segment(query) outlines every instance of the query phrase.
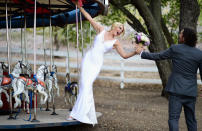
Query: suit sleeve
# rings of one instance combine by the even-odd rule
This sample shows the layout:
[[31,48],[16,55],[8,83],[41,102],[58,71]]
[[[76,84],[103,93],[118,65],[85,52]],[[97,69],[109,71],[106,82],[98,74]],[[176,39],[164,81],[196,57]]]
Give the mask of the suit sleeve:
[[154,60],[160,60],[171,59],[172,55],[172,48],[168,48],[167,50],[162,51],[158,53],[154,53],[144,52],[141,53],[141,58],[145,59]]

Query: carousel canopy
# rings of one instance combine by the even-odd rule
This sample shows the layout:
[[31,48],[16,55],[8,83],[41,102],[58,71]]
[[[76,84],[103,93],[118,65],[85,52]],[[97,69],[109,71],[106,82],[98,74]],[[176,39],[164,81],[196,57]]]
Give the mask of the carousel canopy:
[[[37,0],[36,9],[36,26],[38,27],[42,27],[49,26],[50,24],[50,17],[51,19],[51,25],[54,26],[58,26],[62,27],[67,24],[71,24],[76,22],[76,12],[75,5],[70,1],[72,0]],[[26,27],[29,28],[33,27],[34,23],[34,0],[0,0],[0,28],[6,28],[6,2],[7,4],[8,24],[9,28],[11,22],[11,28],[23,28],[26,20]],[[79,0],[80,4],[82,4],[84,9],[93,17],[94,17],[100,14],[106,14],[108,6],[105,4],[109,3],[105,0]],[[81,18],[84,19],[84,17]]]

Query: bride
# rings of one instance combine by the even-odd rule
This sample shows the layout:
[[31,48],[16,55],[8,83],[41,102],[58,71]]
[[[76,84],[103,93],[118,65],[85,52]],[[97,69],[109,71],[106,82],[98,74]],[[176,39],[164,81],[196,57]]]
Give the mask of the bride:
[[140,47],[136,48],[136,51],[128,53],[124,52],[122,45],[119,42],[115,37],[119,36],[124,33],[124,25],[118,22],[116,22],[111,26],[111,30],[107,31],[104,28],[104,27],[100,25],[95,21],[93,19],[77,2],[74,3],[77,5],[81,12],[90,23],[93,27],[96,30],[97,34],[94,40],[94,43],[90,50],[87,52],[82,60],[81,68],[80,85],[78,97],[74,106],[67,120],[71,120],[75,119],[83,123],[92,124],[97,124],[97,120],[93,95],[93,83],[100,71],[101,67],[103,63],[103,57],[104,53],[112,49],[116,49],[116,50],[120,55],[122,57],[125,59],[131,57],[135,55],[137,50],[141,50]]

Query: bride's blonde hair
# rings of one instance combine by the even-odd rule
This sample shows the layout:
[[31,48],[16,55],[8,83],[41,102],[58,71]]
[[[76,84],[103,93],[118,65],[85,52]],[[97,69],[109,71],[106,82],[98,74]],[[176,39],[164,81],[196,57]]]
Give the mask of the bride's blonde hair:
[[116,27],[118,27],[122,26],[123,28],[123,32],[120,34],[124,35],[125,33],[125,31],[124,24],[123,24],[119,22],[114,22],[111,27],[111,31],[112,30]]

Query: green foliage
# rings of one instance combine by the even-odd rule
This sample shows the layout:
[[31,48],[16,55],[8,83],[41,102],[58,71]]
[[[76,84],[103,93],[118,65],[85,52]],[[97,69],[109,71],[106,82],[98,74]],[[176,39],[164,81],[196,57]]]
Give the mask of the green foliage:
[[[114,22],[118,22],[125,23],[126,21],[126,16],[119,10],[115,9],[115,7],[111,5],[110,4],[109,12],[107,16],[99,16],[95,18],[94,19],[98,22],[99,22],[103,25],[104,25],[108,26],[113,24]],[[77,44],[76,41],[76,24],[70,24],[66,26],[68,27],[61,28],[57,28],[57,30],[53,31],[56,33],[58,41],[62,44],[65,45],[67,44],[67,29],[68,31],[68,41],[73,44],[74,44],[75,49],[77,47],[76,44]],[[90,27],[90,23],[87,21],[83,21],[83,26],[82,24],[83,30],[83,38],[84,48],[86,48],[88,44],[92,44],[92,42],[96,34],[95,30],[91,27],[91,30]],[[80,24],[79,22],[79,45],[80,51],[82,47],[81,42],[82,44]]]
[[199,5],[200,7],[200,11],[202,8],[202,0],[198,0]]
[[168,28],[172,37],[173,38],[175,43],[179,42],[178,41],[178,33],[177,31],[179,26],[180,10],[180,1],[178,0],[162,0],[162,7],[163,13],[162,11],[163,15],[162,16],[166,24],[166,25]]
[[[180,1],[178,0],[161,0],[162,4],[163,15],[162,16],[169,30],[171,35],[175,42],[176,44],[178,40],[178,32],[177,32],[179,24],[180,12]],[[103,25],[110,26],[115,22],[118,22],[125,23],[127,19],[128,19],[126,15],[116,7],[110,4],[110,7],[107,16],[101,16],[101,15],[95,18],[94,19],[99,22]],[[76,24],[69,24],[71,25],[67,25],[67,27],[61,28],[58,27],[56,31],[53,32],[57,33],[57,38],[60,44],[67,44],[67,31],[68,29],[68,34],[69,42],[74,44],[75,48],[76,46]],[[84,48],[87,47],[88,44],[90,44],[90,25],[88,21],[84,21],[86,22],[83,22],[83,32]],[[134,6],[130,4],[123,6],[132,13],[142,24],[145,28],[146,30],[146,27],[144,23],[144,21]],[[80,22],[79,24],[79,46],[81,50],[81,37]],[[92,42],[94,38],[96,33],[94,29],[91,29],[91,40]],[[200,25],[202,25],[202,13],[199,17]],[[198,0],[201,9],[202,5],[202,0]],[[46,35],[47,33],[47,28],[45,33]],[[40,33],[41,35],[41,32],[37,32]]]
[[[144,20],[141,16],[138,11],[134,6],[135,5],[130,4],[123,6],[132,14],[136,17],[136,19],[140,20],[139,21],[146,30],[147,27],[145,23]],[[129,21],[129,18],[128,19]]]
[[99,16],[97,19],[98,21],[107,26],[111,26],[114,22],[119,22],[124,24],[125,23],[127,18],[122,11],[118,10],[117,8],[110,4],[110,8],[109,8],[107,16]]
[[[66,45],[68,42],[73,44],[76,49],[77,45],[77,41],[76,43],[77,35],[76,28],[76,24],[70,24],[65,27],[63,28],[58,28],[56,32],[58,37],[57,36],[59,43],[60,43],[64,45]],[[78,25],[79,23],[78,29],[79,27],[79,47],[81,51],[82,47],[82,39],[81,35],[83,31],[83,45],[85,49],[89,43],[90,45],[90,37],[92,42],[92,37],[93,39],[96,33],[93,29],[90,29],[90,23],[87,21],[83,21],[82,24],[82,29],[83,29],[81,32],[81,26],[79,22]],[[68,36],[67,34],[68,32]]]
[[199,25],[202,26],[202,9],[201,9],[199,17]]
[[199,39],[198,42],[202,43],[202,32],[199,32],[198,35],[199,35]]

